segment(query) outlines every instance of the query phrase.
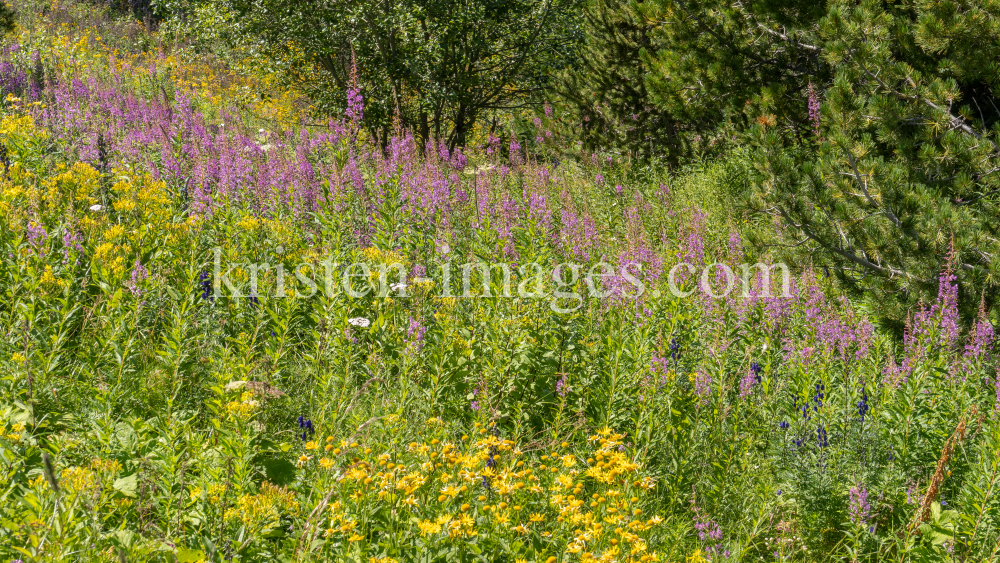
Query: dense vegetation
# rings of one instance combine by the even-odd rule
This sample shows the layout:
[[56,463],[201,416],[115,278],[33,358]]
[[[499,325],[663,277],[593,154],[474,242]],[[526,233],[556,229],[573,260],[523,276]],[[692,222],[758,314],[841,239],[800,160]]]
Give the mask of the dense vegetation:
[[[946,4],[757,4],[500,2],[326,3],[208,1],[14,4],[0,59],[0,559],[15,561],[355,561],[359,562],[794,561],[994,561],[1000,552],[1000,382],[997,378],[989,262],[970,258],[991,243],[990,119],[948,117],[948,92],[971,84],[980,104],[990,96],[988,6],[960,11],[984,48],[936,43]],[[795,257],[787,289],[773,271],[739,266]],[[423,10],[433,15],[434,33],[412,36]],[[912,273],[886,276],[856,261],[862,259]],[[519,51],[517,72],[489,73]],[[806,223],[811,243],[785,248]],[[378,50],[395,41],[402,55],[381,58]],[[480,29],[477,9],[501,23]],[[861,79],[876,58],[886,70]],[[500,87],[505,102],[479,97]],[[894,217],[917,237],[898,236]],[[536,34],[538,11],[553,10]],[[729,294],[724,265],[736,273]]]

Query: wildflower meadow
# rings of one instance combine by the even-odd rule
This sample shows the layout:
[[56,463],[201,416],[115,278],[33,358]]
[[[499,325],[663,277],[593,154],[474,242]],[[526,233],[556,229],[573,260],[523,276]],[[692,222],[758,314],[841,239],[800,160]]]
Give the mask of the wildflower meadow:
[[[996,561],[1000,553],[1000,399],[993,323],[987,298],[971,317],[960,307],[960,239],[940,265],[931,296],[910,308],[898,331],[825,265],[786,261],[768,245],[786,227],[740,210],[729,188],[754,161],[748,152],[666,168],[610,148],[590,147],[573,132],[579,117],[554,97],[496,127],[485,120],[460,143],[428,136],[400,121],[381,130],[365,126],[366,112],[378,110],[360,83],[357,59],[345,87],[344,111],[317,113],[301,90],[246,53],[241,66],[104,2],[21,2],[0,51],[0,560],[4,562],[561,562]],[[821,126],[822,108],[811,89],[801,102],[811,128]]]

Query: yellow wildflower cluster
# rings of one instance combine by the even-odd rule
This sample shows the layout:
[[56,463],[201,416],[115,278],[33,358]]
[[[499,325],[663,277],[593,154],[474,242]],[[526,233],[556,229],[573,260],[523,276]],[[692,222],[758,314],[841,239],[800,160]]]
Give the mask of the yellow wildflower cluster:
[[22,423],[16,423],[11,426],[10,430],[6,430],[0,429],[0,437],[1,437],[11,442],[18,442],[22,439],[25,427]]
[[59,288],[63,286],[64,282],[55,276],[54,272],[51,265],[46,265],[39,280],[41,285],[52,288]]
[[659,561],[659,557],[649,544],[651,531],[664,520],[657,516],[645,517],[641,505],[654,481],[639,474],[642,466],[632,458],[624,443],[624,436],[605,428],[590,438],[592,457],[585,460],[573,453],[565,442],[536,458],[526,455],[514,441],[503,439],[478,426],[479,437],[449,441],[443,426],[435,422],[424,425],[423,440],[383,453],[342,440],[337,448],[329,437],[326,451],[334,453],[334,458],[323,457],[315,468],[335,481],[340,495],[330,506],[330,521],[326,536],[342,535],[343,540],[360,542],[366,516],[382,506],[401,513],[396,536],[420,537],[422,541],[451,542],[488,533],[491,538],[506,537],[513,541],[519,536],[537,534],[548,542],[549,547],[585,561]]
[[27,114],[8,114],[0,118],[0,136],[18,141],[22,141],[30,139],[44,140],[48,135],[46,130],[37,127],[32,117]]
[[238,519],[250,530],[258,531],[272,529],[278,526],[282,514],[288,513],[293,514],[297,512],[298,504],[293,491],[264,482],[258,494],[241,496],[234,507],[226,511],[224,516],[225,520]]
[[241,395],[239,399],[229,402],[226,406],[226,410],[231,415],[246,420],[253,416],[256,409],[259,405],[258,401],[254,399],[254,394],[250,391],[246,391]]
[[60,476],[59,483],[61,487],[72,492],[82,492],[94,489],[100,485],[97,475],[89,469],[77,467],[72,467],[61,471]]
[[112,186],[112,190],[118,197],[113,206],[115,210],[121,214],[137,214],[136,218],[141,225],[150,223],[160,226],[170,220],[172,202],[166,184],[162,181],[153,179],[149,174],[137,175],[129,175],[124,171],[114,170],[114,174],[119,174],[119,181]]
[[587,470],[586,474],[594,479],[603,483],[611,483],[617,480],[622,475],[634,472],[639,469],[639,464],[629,460],[625,453],[623,442],[624,435],[612,433],[609,429],[605,429],[590,438],[591,442],[597,443],[598,447],[594,457],[587,460],[588,464],[593,464]]
[[91,462],[89,468],[90,470],[100,474],[116,474],[122,470],[121,462],[115,460],[95,458]]
[[373,268],[373,274],[377,274],[376,269],[381,266],[392,267],[406,267],[409,263],[404,255],[394,250],[385,250],[374,247],[370,247],[362,250],[362,256],[369,266]]
[[244,233],[253,233],[264,224],[261,219],[253,216],[248,216],[240,220],[237,224],[239,230]]
[[54,206],[59,205],[63,198],[71,199],[83,207],[88,207],[99,202],[96,196],[100,187],[100,174],[93,166],[81,162],[77,162],[67,168],[64,164],[59,165],[60,172],[48,178],[43,181],[47,202]]
[[[96,247],[93,254],[93,261],[98,264],[105,266],[116,278],[120,278],[125,273],[126,265],[125,255],[128,251],[128,245],[116,245],[112,242],[104,242]],[[112,229],[105,233],[105,238],[118,236],[118,230]]]

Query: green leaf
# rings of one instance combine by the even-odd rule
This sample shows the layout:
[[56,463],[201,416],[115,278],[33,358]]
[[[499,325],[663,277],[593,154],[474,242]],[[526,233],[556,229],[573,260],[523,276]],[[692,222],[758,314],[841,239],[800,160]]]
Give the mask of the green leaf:
[[114,482],[113,487],[115,490],[128,497],[136,497],[137,481],[137,474],[132,474],[132,475],[120,478]]

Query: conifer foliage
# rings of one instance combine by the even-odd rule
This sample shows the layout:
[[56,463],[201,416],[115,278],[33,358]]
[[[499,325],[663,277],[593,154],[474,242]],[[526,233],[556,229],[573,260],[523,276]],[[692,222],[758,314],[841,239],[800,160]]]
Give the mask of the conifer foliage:
[[963,310],[971,316],[982,299],[993,305],[998,264],[997,203],[1000,192],[1000,114],[998,58],[1000,51],[1000,3],[994,1],[920,0],[889,2],[714,1],[651,0],[630,5],[634,17],[651,25],[643,61],[651,71],[645,83],[654,106],[693,129],[735,130],[738,142],[751,145],[757,181],[751,207],[780,219],[782,243],[793,260],[830,267],[849,285],[868,292],[890,317],[902,319],[918,298],[935,292],[940,270],[952,267],[961,281]]
[[596,0],[587,5],[583,13],[583,38],[574,67],[565,73],[559,83],[559,93],[580,118],[582,139],[589,148],[606,147],[624,147],[641,157],[661,157],[675,163],[685,152],[683,132],[671,114],[652,103],[645,79],[650,70],[641,56],[653,46],[650,32],[653,28],[623,0]]

